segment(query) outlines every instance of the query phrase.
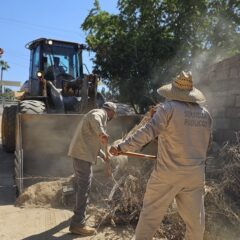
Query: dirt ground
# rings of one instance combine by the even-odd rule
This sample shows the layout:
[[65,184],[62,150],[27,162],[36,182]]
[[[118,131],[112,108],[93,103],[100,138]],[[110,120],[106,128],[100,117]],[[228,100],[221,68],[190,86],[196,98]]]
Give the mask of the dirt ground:
[[[125,240],[131,239],[134,233],[134,230],[132,226],[126,226],[114,228],[115,227],[104,227],[100,228],[95,236],[89,237],[82,237],[75,235],[69,233],[68,228],[70,219],[72,215],[72,211],[70,210],[53,208],[20,208],[15,206],[15,190],[13,178],[14,166],[14,155],[3,152],[1,142],[0,138],[0,240],[50,240],[54,239],[69,240],[75,239],[92,240],[104,239],[108,240],[127,239]],[[0,116],[0,125],[1,123],[1,114]]]
[[67,210],[48,208],[18,208],[11,205],[7,205],[3,206],[0,206],[0,240],[49,240],[54,239],[69,240],[76,239],[91,240],[104,239],[108,240],[121,239],[131,239],[131,234],[133,234],[133,229],[127,226],[123,228],[113,229],[111,227],[107,227],[98,231],[97,235],[90,237],[81,237],[76,235],[70,234],[68,230],[69,220],[72,214],[71,211]]

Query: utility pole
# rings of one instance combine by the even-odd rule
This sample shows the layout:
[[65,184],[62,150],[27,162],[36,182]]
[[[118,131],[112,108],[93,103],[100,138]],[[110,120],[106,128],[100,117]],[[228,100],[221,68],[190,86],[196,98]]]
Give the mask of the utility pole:
[[1,83],[1,89],[0,94],[3,94],[3,69],[4,71],[3,66],[1,66],[1,79],[0,77]]
[[[0,78],[1,84],[0,88],[1,86],[0,91],[0,92],[2,100],[2,105],[3,103],[3,95],[2,95],[4,91],[3,88],[3,73],[4,67],[5,66],[1,65],[1,73]],[[0,58],[4,52],[4,51],[1,47],[0,50]]]
[[3,71],[4,69],[2,65],[1,68],[1,80],[0,78],[1,82],[0,81],[1,85],[0,88],[1,86],[0,91],[0,95],[2,102],[2,106],[3,108],[5,104],[4,93],[3,78]]

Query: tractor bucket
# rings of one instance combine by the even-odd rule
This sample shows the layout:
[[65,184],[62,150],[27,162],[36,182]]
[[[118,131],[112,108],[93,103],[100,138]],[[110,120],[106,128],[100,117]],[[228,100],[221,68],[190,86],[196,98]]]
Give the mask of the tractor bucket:
[[[69,145],[78,124],[80,122],[84,115],[72,114],[44,114],[40,115],[22,114],[17,114],[16,147],[15,156],[15,177],[18,190],[21,193],[25,187],[40,181],[48,181],[64,177],[68,177],[73,174],[72,162],[67,155]],[[111,136],[110,143],[125,136],[141,119],[141,115],[133,115],[129,116],[120,116],[109,122],[107,132]]]

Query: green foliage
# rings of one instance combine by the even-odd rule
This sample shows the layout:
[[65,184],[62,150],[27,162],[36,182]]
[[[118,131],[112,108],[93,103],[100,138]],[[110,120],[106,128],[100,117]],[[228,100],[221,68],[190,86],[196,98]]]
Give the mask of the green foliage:
[[[6,61],[0,60],[0,69],[4,70],[8,70],[10,67]],[[2,59],[2,55],[4,52],[5,51],[1,48],[0,47],[1,52],[0,53],[3,53],[1,54],[0,55],[0,59]]]
[[10,100],[14,100],[14,92],[9,88],[4,88],[4,93],[0,93],[0,97],[4,97],[6,99]]
[[208,33],[206,33],[206,44],[209,50],[209,57],[208,62],[210,62],[214,59],[221,60],[222,56],[227,57],[240,53],[240,44],[239,40],[240,30],[240,2],[236,0],[223,1],[219,1],[215,0],[210,2],[208,6],[209,16],[211,20],[209,22]]
[[156,101],[157,97],[156,90],[160,85],[170,80],[182,69],[189,70],[198,67],[196,59],[204,53],[205,58],[202,65],[208,64],[220,54],[225,56],[237,53],[239,50],[239,28],[240,24],[239,17],[240,13],[238,1],[210,0],[134,0],[119,0],[118,3],[119,14],[111,14],[101,10],[99,2],[95,0],[93,8],[82,25],[83,30],[87,31],[87,42],[96,54],[94,59],[95,71],[101,75],[105,84],[109,87],[111,94],[117,99],[121,101],[129,102],[134,106],[139,105],[139,111],[144,111],[146,106]]
[[[3,78],[3,72],[4,70],[8,70],[10,67],[6,61],[0,60],[0,80],[1,79]],[[2,86],[0,86],[0,95],[2,92]],[[0,54],[0,59],[1,59],[2,56]]]
[[6,61],[0,60],[0,69],[4,70],[8,70],[10,67]]

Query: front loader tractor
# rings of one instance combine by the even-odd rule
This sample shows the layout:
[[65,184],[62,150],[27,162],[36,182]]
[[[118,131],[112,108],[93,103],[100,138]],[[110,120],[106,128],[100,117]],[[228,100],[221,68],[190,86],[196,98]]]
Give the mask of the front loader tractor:
[[27,80],[21,88],[22,92],[16,97],[20,100],[11,106],[6,106],[3,113],[2,127],[2,138],[3,148],[8,152],[13,152],[15,149],[15,131],[16,113],[23,113],[32,114],[55,113],[65,114],[74,113],[84,113],[95,107],[100,107],[104,103],[104,99],[101,94],[97,92],[97,84],[99,80],[98,76],[94,74],[84,74],[83,70],[85,66],[82,59],[82,52],[89,49],[85,45],[76,43],[49,39],[41,38],[31,42],[26,45],[26,48],[30,50],[30,61],[29,80]]
[[[18,192],[21,193],[24,188],[36,182],[70,176],[73,171],[72,165],[67,153],[69,145],[77,126],[86,112],[94,108],[101,107],[104,102],[104,98],[97,90],[98,76],[94,74],[85,74],[84,71],[87,67],[83,64],[82,55],[83,50],[88,50],[86,46],[81,44],[44,38],[40,38],[29,43],[25,46],[30,50],[30,59],[29,78],[23,85],[20,93],[16,91],[16,96],[17,100],[15,104],[5,106],[2,118],[2,145],[6,152],[15,152],[15,180]],[[128,115],[119,116],[111,121],[108,125],[108,132],[110,136],[110,142],[123,137],[128,131],[140,121],[141,115]]]

